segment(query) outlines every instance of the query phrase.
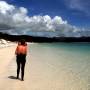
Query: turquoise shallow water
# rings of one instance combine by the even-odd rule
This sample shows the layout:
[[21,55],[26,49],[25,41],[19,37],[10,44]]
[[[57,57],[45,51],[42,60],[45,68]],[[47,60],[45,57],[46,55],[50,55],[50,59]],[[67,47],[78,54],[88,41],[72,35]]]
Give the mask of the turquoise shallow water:
[[[31,54],[33,51],[37,57],[37,53],[38,53],[38,57],[42,59],[43,62],[47,62],[53,66],[53,67],[60,68],[59,66],[62,65],[71,72],[79,78],[81,78],[86,84],[87,82],[87,87],[88,87],[87,89],[89,90],[90,89],[89,85],[90,87],[90,43],[43,43],[39,44],[31,44],[30,47]],[[35,50],[37,52],[34,52]]]

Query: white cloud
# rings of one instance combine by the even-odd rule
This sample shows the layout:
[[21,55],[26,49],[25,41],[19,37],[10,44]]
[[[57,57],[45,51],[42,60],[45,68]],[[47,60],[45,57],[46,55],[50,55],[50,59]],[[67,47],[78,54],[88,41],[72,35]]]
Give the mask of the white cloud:
[[86,16],[90,16],[89,7],[90,9],[90,1],[88,0],[64,0],[67,7],[71,9],[77,10],[83,12]]
[[67,21],[63,21],[61,17],[57,16],[55,16],[53,20],[54,23],[59,24],[67,24]]
[[[33,16],[31,17],[26,14],[28,14],[28,10],[26,8],[22,7],[17,7],[13,5],[9,4],[8,3],[4,1],[0,1],[0,27],[2,27],[0,31],[6,32],[12,34],[27,34],[41,36],[48,36],[46,37],[50,36],[48,37],[58,36],[56,37],[61,36],[65,36],[67,37],[72,36],[77,37],[82,35],[81,32],[81,30],[76,27],[69,24],[68,23],[67,21],[62,19],[62,17],[58,16],[54,16],[56,17],[52,18],[48,15],[43,16],[39,15]],[[5,29],[8,27],[8,30]],[[6,30],[2,30],[2,28],[4,29]],[[86,35],[88,34],[83,34]]]
[[5,14],[9,12],[11,12],[16,8],[12,5],[10,5],[4,1],[0,1],[0,13]]
[[27,14],[28,12],[26,8],[22,7],[19,8],[21,13],[23,14]]

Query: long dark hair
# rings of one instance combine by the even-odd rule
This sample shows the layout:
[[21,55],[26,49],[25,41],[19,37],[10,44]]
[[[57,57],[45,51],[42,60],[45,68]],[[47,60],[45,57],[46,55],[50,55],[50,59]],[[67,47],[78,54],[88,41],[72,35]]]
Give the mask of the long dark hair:
[[23,39],[20,40],[21,44],[21,45],[25,45],[25,40]]

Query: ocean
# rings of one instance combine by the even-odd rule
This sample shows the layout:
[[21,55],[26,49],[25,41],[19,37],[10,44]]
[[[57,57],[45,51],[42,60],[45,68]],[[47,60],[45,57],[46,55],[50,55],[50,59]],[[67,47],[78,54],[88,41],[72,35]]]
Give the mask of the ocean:
[[[73,83],[77,83],[75,84],[77,88],[79,85],[79,88],[75,90],[90,90],[90,43],[36,43],[34,44],[30,44],[29,48],[30,54],[34,57],[36,57],[40,59],[36,62],[44,63],[44,66],[42,66],[43,70],[46,70],[46,74],[47,72],[50,76],[50,74],[55,75],[54,77],[54,81],[56,77],[56,80],[58,76],[58,78],[62,77],[64,80],[65,78],[66,77],[68,82],[66,82],[68,86],[73,85]],[[43,68],[48,67],[47,70]],[[32,55],[32,52],[34,52],[34,55]],[[67,75],[63,77],[63,74]],[[75,89],[71,89],[69,90],[73,90]],[[70,81],[68,80],[71,79]]]

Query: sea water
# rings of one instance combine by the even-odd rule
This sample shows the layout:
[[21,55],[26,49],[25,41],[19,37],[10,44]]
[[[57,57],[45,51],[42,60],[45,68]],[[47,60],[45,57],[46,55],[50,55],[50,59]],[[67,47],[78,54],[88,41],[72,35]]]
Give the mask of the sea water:
[[69,72],[74,74],[72,75],[76,75],[79,79],[82,79],[86,84],[87,82],[86,86],[87,84],[87,89],[85,90],[90,90],[90,43],[39,43],[41,44],[37,43],[35,44],[31,44],[29,50],[30,48],[31,53],[34,52],[36,58],[37,57],[38,57],[41,63],[42,62],[47,63],[47,65],[48,65],[54,69],[58,69],[59,71],[59,68],[63,67],[64,69],[65,71],[65,69]]

